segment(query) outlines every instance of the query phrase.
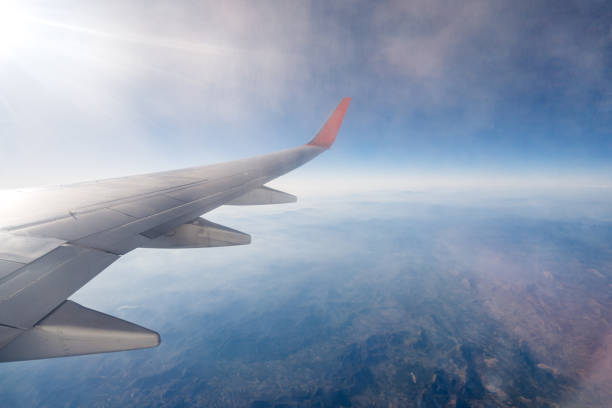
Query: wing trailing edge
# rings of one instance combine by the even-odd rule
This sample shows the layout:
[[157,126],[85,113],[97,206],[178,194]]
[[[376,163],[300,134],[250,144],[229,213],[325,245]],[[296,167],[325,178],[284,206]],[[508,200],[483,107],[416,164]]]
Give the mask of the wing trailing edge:
[[80,355],[147,348],[155,347],[160,344],[160,338],[158,333],[126,321],[82,306],[72,301],[65,301],[49,315],[30,329],[25,331],[6,346],[0,349],[0,362],[18,361]]

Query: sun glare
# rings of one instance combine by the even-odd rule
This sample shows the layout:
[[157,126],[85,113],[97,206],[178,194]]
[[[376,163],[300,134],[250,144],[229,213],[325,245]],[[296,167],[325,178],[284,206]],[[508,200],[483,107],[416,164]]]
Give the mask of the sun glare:
[[27,22],[27,17],[23,9],[17,1],[4,0],[0,0],[0,58],[5,58],[13,56],[16,52],[27,44],[30,38],[29,28]]

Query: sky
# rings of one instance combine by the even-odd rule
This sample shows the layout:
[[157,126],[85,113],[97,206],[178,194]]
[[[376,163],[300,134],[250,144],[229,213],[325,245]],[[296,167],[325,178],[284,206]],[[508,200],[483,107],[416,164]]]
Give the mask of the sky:
[[612,5],[606,1],[422,1],[241,1],[24,1],[0,0],[0,188],[52,184],[169,169],[229,160],[290,147],[309,141],[342,97],[352,96],[352,103],[333,151],[296,175],[327,176],[372,189],[390,176],[409,187],[413,181],[498,185],[538,183],[548,185],[609,185],[612,149]]

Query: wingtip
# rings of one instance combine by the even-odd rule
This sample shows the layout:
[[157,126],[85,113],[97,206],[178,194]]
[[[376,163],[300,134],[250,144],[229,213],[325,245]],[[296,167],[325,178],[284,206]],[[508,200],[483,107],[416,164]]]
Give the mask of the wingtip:
[[340,103],[324,125],[314,138],[308,143],[308,145],[320,147],[328,149],[332,146],[335,140],[351,101],[351,97],[345,97]]

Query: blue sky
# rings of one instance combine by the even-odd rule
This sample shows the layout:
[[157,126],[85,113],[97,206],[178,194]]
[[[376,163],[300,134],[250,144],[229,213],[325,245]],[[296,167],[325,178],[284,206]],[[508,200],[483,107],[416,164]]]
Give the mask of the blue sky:
[[343,96],[354,98],[336,147],[316,164],[318,170],[361,175],[366,174],[507,175],[529,180],[534,177],[608,179],[612,149],[612,8],[607,1],[538,1],[521,4],[493,1],[340,1],[250,2],[132,1],[85,2],[67,1],[3,2],[3,41],[0,46],[0,187],[43,184],[136,173],[228,160],[288,147],[308,141]]

